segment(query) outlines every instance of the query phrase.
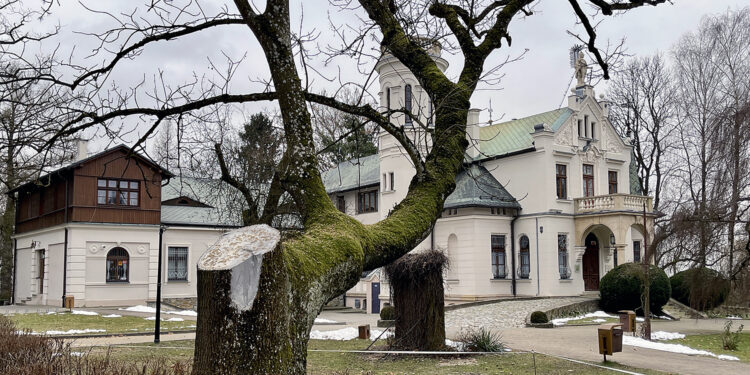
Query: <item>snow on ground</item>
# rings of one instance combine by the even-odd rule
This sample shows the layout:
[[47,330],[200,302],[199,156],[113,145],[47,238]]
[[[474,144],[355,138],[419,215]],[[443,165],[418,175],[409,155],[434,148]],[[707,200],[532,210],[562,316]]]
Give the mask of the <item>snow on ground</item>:
[[734,316],[727,316],[726,319],[735,320],[740,320],[744,319],[742,317]]
[[148,320],[155,321],[156,319],[156,317],[154,316],[150,316],[152,317],[147,317],[143,319]]
[[[358,328],[350,327],[329,331],[312,330],[310,334],[310,339],[327,340],[338,340],[342,341],[356,339],[359,335]],[[377,338],[384,339],[392,336],[394,332],[388,331],[381,335],[384,331],[376,330],[371,330],[371,340],[375,340]]]
[[122,315],[114,314],[111,314],[102,316],[104,318],[118,318],[122,317]]
[[[602,311],[597,311],[592,313],[588,313],[584,315],[574,317],[560,318],[551,320],[554,326],[559,326],[567,324],[568,321],[577,320],[588,318],[615,318],[617,317],[606,313]],[[607,320],[601,319],[596,319],[592,322],[603,322]]]
[[56,312],[52,311],[48,312],[47,311],[46,315],[53,315],[57,314]]
[[155,313],[156,309],[152,307],[141,305],[136,305],[138,306],[133,306],[125,308],[119,308],[118,310],[134,312],[151,313]]
[[[684,345],[649,341],[638,337],[628,336],[623,336],[623,344],[626,345],[664,351],[692,355],[698,355],[709,356],[725,360],[739,361],[739,358],[733,356],[723,355],[719,355],[703,350],[699,350],[688,347]],[[683,334],[658,331],[651,335],[655,338],[656,334],[659,333],[664,337],[673,335],[685,337]],[[673,337],[677,339],[681,337]]]
[[[142,305],[136,305],[138,306],[133,306],[125,308],[120,308],[117,310],[125,311],[147,313],[156,313],[156,308]],[[169,314],[187,316],[197,316],[197,312],[192,310],[170,311],[162,310],[161,312],[165,314]]]
[[316,318],[314,322],[316,324],[335,324],[339,323],[337,321],[321,318]]
[[96,312],[80,310],[73,310],[72,313],[74,315],[86,315],[91,316],[100,315]]
[[184,319],[183,318],[173,317],[174,318],[170,318],[165,321],[180,322],[184,322]]
[[[97,333],[106,332],[106,330],[102,329],[87,329],[89,328],[81,330],[73,329],[66,331],[62,331],[52,330],[44,332],[44,334],[49,335],[65,335],[78,334],[93,333]],[[36,333],[34,334],[40,334],[38,333],[34,332]]]
[[670,332],[660,331],[656,331],[651,333],[651,336],[652,340],[669,340],[680,339],[685,338],[685,335],[680,333]]

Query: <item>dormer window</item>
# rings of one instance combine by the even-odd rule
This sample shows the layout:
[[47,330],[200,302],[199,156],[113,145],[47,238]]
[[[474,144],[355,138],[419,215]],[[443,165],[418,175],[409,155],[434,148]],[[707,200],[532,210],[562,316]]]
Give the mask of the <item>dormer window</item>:
[[97,203],[100,205],[112,205],[138,207],[139,203],[139,182],[137,181],[110,179],[98,179],[97,184]]

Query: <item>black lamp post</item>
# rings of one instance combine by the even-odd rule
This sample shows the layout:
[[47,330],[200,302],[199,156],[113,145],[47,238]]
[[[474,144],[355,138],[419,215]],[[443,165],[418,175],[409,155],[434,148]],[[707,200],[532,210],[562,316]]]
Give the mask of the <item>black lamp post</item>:
[[162,272],[162,266],[163,262],[162,257],[162,240],[164,231],[166,231],[167,227],[161,224],[159,229],[158,252],[158,262],[157,279],[156,302],[155,331],[154,329],[154,343],[160,343],[160,325],[161,303]]

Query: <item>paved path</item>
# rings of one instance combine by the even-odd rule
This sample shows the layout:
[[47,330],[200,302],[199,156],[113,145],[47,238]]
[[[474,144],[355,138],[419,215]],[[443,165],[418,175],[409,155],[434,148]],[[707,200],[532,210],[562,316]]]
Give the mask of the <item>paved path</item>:
[[[596,338],[596,326],[571,326],[552,329],[514,328],[500,330],[503,340],[511,347],[518,350],[533,350],[544,353],[593,362],[600,362],[603,358],[598,352],[598,344]],[[716,374],[726,375],[737,374],[745,375],[750,374],[750,364],[733,361],[727,361],[705,356],[691,356],[624,345],[622,353],[616,353],[610,358],[618,363],[638,368],[646,368],[674,374],[693,374],[697,375]],[[654,322],[653,329],[672,332],[689,333],[718,333],[725,320],[686,320],[670,322]],[[750,324],[750,320],[739,323]]]
[[551,298],[520,300],[507,300],[495,303],[466,307],[446,312],[445,321],[449,336],[453,333],[457,333],[463,329],[477,328],[482,327],[495,329],[519,327],[524,327],[527,315],[536,310],[546,310],[588,300],[592,298],[580,297],[564,297],[562,298]]

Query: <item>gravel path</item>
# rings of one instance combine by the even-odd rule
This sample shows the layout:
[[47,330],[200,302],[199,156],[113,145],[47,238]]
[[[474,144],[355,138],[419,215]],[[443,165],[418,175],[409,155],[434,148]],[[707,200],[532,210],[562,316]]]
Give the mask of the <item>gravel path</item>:
[[446,312],[445,322],[447,330],[457,332],[462,329],[483,327],[490,329],[495,329],[524,327],[526,316],[530,313],[537,310],[546,310],[590,299],[585,297],[565,297],[563,298],[549,298],[526,300],[511,300],[488,304],[457,309]]

